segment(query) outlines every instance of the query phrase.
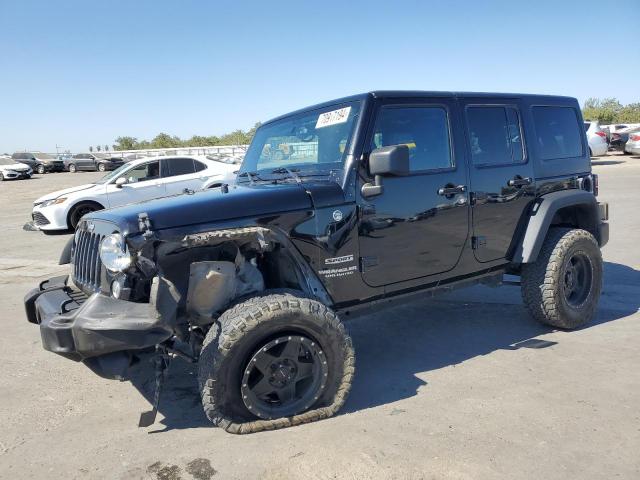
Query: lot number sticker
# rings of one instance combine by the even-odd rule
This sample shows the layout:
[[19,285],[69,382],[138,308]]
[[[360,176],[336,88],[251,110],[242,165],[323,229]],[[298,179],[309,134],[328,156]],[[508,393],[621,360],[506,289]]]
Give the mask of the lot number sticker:
[[344,123],[348,120],[349,115],[351,108],[351,106],[328,112],[323,113],[319,115],[315,128],[317,129],[333,125]]

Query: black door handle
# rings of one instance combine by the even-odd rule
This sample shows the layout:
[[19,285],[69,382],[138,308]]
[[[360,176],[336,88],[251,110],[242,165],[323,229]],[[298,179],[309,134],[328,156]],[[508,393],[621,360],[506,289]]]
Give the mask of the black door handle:
[[532,183],[532,179],[528,177],[523,178],[519,176],[517,176],[512,179],[508,181],[508,186],[513,187],[519,187],[529,185]]
[[438,189],[437,194],[443,196],[448,197],[452,196],[456,194],[463,193],[466,191],[466,186],[462,185],[455,186],[451,184],[447,184],[447,185]]

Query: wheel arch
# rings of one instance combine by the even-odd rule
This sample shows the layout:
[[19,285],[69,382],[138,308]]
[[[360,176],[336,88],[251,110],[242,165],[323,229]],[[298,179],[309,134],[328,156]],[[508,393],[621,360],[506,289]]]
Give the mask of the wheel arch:
[[599,217],[597,201],[592,193],[582,190],[572,189],[549,193],[541,197],[533,204],[527,225],[517,245],[512,259],[512,263],[530,263],[535,262],[548,232],[551,227],[558,226],[580,228],[592,233],[601,244],[598,231]]
[[104,205],[97,201],[92,199],[81,199],[69,206],[69,207],[66,213],[66,219],[68,227],[72,230],[71,221],[71,216],[75,208],[82,204],[92,204],[98,206],[98,209],[101,210],[106,208]]

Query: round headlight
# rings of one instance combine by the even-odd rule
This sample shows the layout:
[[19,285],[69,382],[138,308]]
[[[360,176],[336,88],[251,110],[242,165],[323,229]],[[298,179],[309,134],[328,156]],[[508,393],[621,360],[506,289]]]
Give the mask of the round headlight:
[[124,243],[122,236],[119,234],[113,234],[105,236],[100,245],[100,257],[102,262],[108,270],[116,272],[122,272],[131,265],[132,259],[130,254]]

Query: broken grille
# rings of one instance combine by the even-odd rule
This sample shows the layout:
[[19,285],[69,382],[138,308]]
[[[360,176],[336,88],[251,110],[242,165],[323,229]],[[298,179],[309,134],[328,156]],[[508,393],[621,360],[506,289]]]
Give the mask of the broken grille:
[[99,255],[99,251],[100,243],[105,236],[83,230],[79,230],[76,235],[74,249],[73,260],[74,264],[73,269],[73,278],[76,285],[83,290],[99,291],[100,287],[102,264]]

